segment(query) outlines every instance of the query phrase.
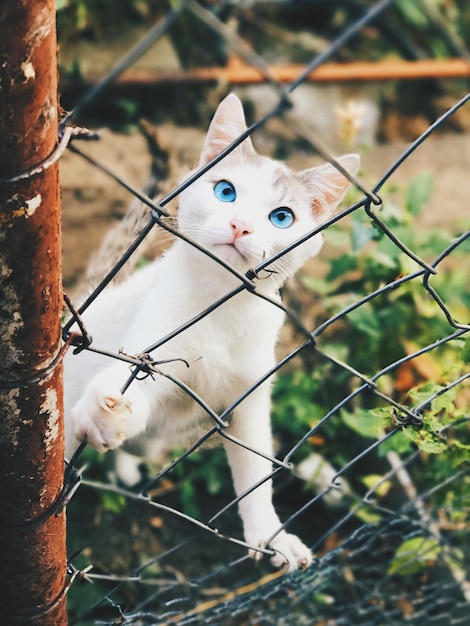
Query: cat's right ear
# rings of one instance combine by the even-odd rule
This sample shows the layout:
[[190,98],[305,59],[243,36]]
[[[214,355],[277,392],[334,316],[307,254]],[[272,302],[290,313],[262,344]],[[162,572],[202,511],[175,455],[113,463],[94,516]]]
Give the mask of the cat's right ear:
[[[219,105],[210,124],[199,162],[199,167],[204,165],[217,156],[229,145],[241,135],[247,128],[243,108],[241,103],[237,96],[233,94],[229,94]],[[252,143],[250,138],[247,138],[230,153],[230,157],[235,156],[239,158],[255,153]]]
[[[312,211],[316,218],[325,218],[331,215],[343,198],[352,183],[332,164],[327,163],[310,169],[300,173],[301,181],[305,184],[311,195],[312,199]],[[360,160],[358,154],[348,154],[337,158],[338,163],[351,174],[356,175],[359,169]]]

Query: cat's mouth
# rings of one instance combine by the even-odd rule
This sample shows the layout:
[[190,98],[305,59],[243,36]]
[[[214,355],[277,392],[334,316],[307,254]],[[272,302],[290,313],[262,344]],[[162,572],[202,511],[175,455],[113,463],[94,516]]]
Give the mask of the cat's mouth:
[[249,263],[248,259],[240,250],[237,246],[235,242],[228,243],[224,243],[216,244],[217,249],[221,251],[225,260],[225,257],[229,257],[226,260],[233,260],[237,258],[241,259],[247,263]]

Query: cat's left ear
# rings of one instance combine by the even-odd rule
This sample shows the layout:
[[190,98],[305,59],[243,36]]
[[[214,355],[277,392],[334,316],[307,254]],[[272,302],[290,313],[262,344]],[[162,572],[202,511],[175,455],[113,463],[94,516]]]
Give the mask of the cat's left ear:
[[[312,210],[316,218],[326,218],[331,214],[341,201],[352,183],[333,165],[328,163],[321,166],[315,167],[300,173],[302,183],[306,185],[312,195]],[[339,157],[337,160],[351,175],[356,175],[359,169],[360,160],[358,155],[354,154],[350,154]]]
[[[219,105],[210,124],[199,162],[199,166],[204,165],[219,154],[230,144],[242,134],[247,128],[243,108],[241,103],[237,96],[233,94],[229,94]],[[247,138],[229,154],[241,157],[255,153],[251,140]]]

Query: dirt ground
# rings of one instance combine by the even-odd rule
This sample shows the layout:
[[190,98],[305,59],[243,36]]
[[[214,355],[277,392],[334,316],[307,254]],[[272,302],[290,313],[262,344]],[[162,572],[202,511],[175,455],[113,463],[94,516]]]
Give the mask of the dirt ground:
[[[109,226],[124,215],[133,197],[108,176],[76,154],[67,151],[61,162],[61,172],[63,215],[63,275],[65,289],[73,287],[81,278],[92,253],[99,245]],[[434,192],[421,216],[417,220],[415,227],[425,229],[440,225],[455,231],[470,226],[470,136],[466,134],[449,133],[432,135],[395,172],[391,180],[404,187],[417,174],[423,171],[432,172],[434,180]],[[106,129],[100,132],[101,139],[96,142],[80,144],[80,149],[104,163],[140,190],[148,180],[151,160],[145,140],[138,131],[127,134],[118,134]],[[399,141],[369,148],[362,152],[363,181],[372,187],[407,147],[407,142]],[[196,129],[165,127],[165,131],[171,138],[172,148],[178,161],[186,164],[188,168],[194,163],[203,141],[203,132]],[[297,152],[290,156],[287,162],[295,168],[303,169],[315,162],[315,157]],[[328,263],[328,246],[322,253],[323,262]]]

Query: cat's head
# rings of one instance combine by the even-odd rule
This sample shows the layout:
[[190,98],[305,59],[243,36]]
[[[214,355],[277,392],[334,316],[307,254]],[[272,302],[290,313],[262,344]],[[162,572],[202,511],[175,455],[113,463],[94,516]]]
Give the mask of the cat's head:
[[[316,228],[330,216],[346,193],[350,183],[333,165],[327,164],[297,172],[291,170],[284,164],[258,154],[248,137],[235,149],[188,187],[181,195],[178,221],[180,230],[242,273],[257,266]],[[238,98],[232,93],[221,102],[210,125],[198,166],[204,166],[243,133],[247,129],[242,106]],[[269,265],[273,279],[278,287],[309,258],[318,253],[322,244],[322,234],[317,234]],[[359,169],[358,155],[346,155],[338,159],[342,166],[353,174]],[[264,271],[260,277],[268,275]]]

